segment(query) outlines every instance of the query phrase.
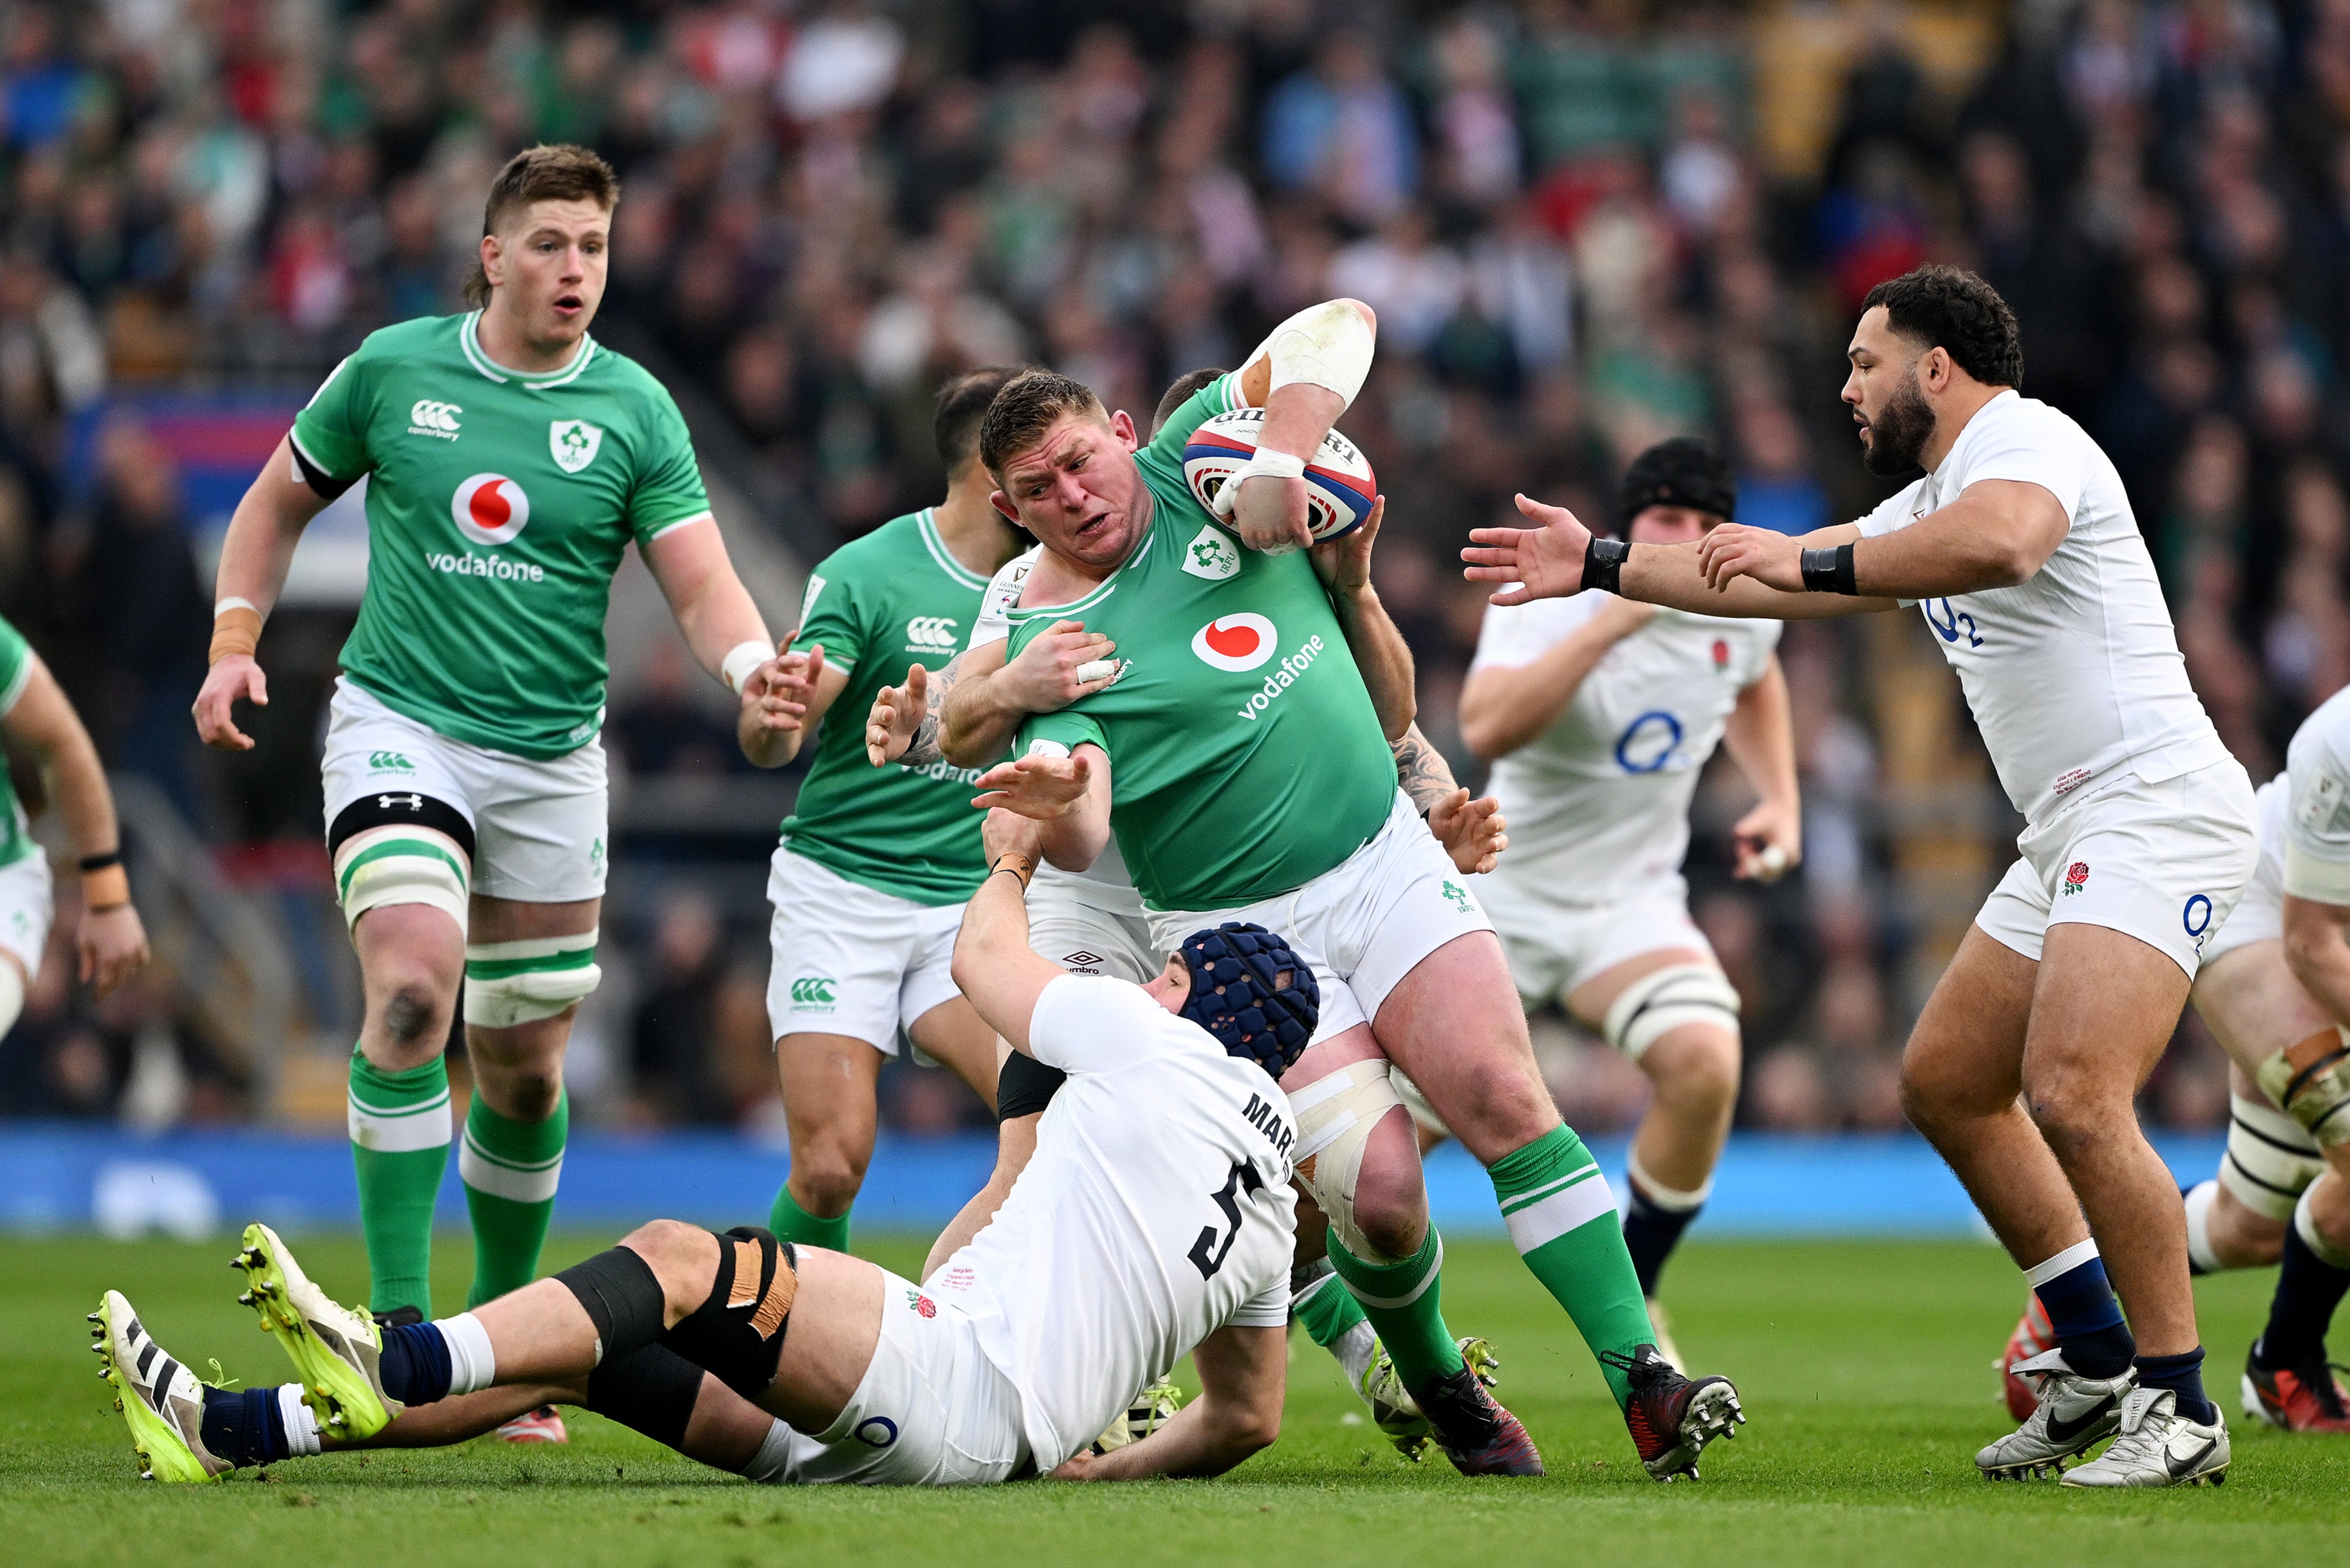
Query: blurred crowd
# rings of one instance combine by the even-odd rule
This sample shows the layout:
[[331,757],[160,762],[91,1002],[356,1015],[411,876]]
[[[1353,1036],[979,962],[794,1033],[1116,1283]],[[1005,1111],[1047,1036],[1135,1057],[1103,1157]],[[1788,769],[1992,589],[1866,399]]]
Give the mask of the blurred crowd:
[[[808,537],[845,539],[939,493],[927,401],[941,374],[979,362],[1049,361],[1139,413],[1181,371],[1239,362],[1272,321],[1334,293],[1367,300],[1381,319],[1379,366],[1347,422],[1391,498],[1378,584],[1419,657],[1423,725],[1471,773],[1451,718],[1482,607],[1451,565],[1462,536],[1523,491],[1602,516],[1625,462],[1668,433],[1708,434],[1739,466],[1742,519],[1795,533],[1856,514],[1877,498],[1835,395],[1852,314],[1869,285],[1929,258],[1973,265],[2007,294],[2023,325],[2028,391],[2078,417],[2120,464],[2168,589],[2195,683],[2232,749],[2262,779],[2303,713],[2349,679],[2350,0],[2025,0],[1923,8],[1643,0],[628,0],[550,5],[532,0],[16,0],[0,25],[0,597],[67,674],[118,766],[147,773],[218,833],[221,777],[183,742],[205,600],[165,465],[102,410],[122,390],[151,385],[307,389],[372,327],[455,306],[491,171],[534,140],[599,148],[624,178],[602,335],[673,383],[703,424],[704,451]],[[2004,805],[1981,805],[1981,885],[1925,890],[1903,872],[1880,639],[1847,625],[1792,628],[1782,649],[1796,699],[1811,853],[1804,875],[1762,893],[1729,881],[1721,842],[1740,786],[1710,780],[1690,870],[1701,920],[1747,999],[1749,1126],[1895,1128],[1895,1056],[1933,966],[1927,894],[1970,906],[2006,857]],[[623,930],[633,1000],[609,1028],[608,1114],[650,1123],[771,1117],[756,997],[762,931],[727,919],[681,874]],[[724,737],[664,698],[691,678],[674,656],[610,732],[640,774],[725,772]],[[1569,1116],[1594,1128],[1629,1123],[1639,1076],[1554,1019],[1542,1022],[1543,1057]],[[2157,1118],[2203,1126],[2225,1113],[2218,1058],[2189,1025],[2147,1103]],[[131,1079],[126,1047],[74,1056],[56,1026],[40,1109],[98,1107]],[[951,1125],[968,1107],[918,1076],[889,1105],[902,1126]],[[1831,59],[1818,82],[1772,85],[1765,62]],[[1814,145],[1759,134],[1766,115],[1820,120]],[[1971,755],[1963,711],[1950,706],[1950,745]]]

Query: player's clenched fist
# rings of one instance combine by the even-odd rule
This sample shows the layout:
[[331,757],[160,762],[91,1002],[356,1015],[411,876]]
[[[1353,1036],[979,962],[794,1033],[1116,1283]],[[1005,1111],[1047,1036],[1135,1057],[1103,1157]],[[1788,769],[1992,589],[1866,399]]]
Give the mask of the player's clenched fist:
[[903,686],[880,688],[870,711],[866,730],[866,748],[869,763],[878,768],[896,760],[907,751],[916,732],[927,716],[928,673],[923,664],[910,664]]
[[219,749],[243,751],[251,749],[255,742],[233,723],[233,706],[241,698],[260,706],[267,706],[265,676],[254,658],[245,654],[228,654],[212,666],[191,711],[201,738],[205,745]]
[[1113,683],[1119,671],[1119,662],[1112,658],[1117,643],[1103,634],[1086,631],[1078,620],[1062,620],[1028,644],[997,676],[1009,706],[1033,713],[1057,711]]
[[1471,792],[1464,785],[1433,805],[1428,814],[1428,825],[1459,871],[1471,875],[1492,872],[1508,844],[1506,820],[1495,797],[1471,798]]
[[1539,598],[1569,597],[1582,590],[1585,558],[1593,535],[1565,508],[1543,504],[1521,493],[1514,498],[1518,510],[1536,526],[1471,529],[1471,545],[1461,551],[1467,580],[1513,585],[1492,594],[1492,603],[1509,607]]
[[1065,814],[1086,794],[1091,781],[1091,768],[1084,754],[1055,757],[1035,753],[994,766],[976,781],[983,793],[972,800],[974,808],[1000,807],[1038,821],[1047,821]]

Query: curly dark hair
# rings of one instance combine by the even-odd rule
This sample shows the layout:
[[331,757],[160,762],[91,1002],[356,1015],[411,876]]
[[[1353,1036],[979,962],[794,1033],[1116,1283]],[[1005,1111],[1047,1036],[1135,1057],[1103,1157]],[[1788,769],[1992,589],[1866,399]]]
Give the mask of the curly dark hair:
[[1942,347],[1960,368],[1984,385],[2021,389],[2024,369],[2018,326],[2011,307],[1992,286],[1970,270],[1940,265],[1925,266],[1875,286],[1863,301],[1863,311],[1885,306],[1892,330],[1926,348]]

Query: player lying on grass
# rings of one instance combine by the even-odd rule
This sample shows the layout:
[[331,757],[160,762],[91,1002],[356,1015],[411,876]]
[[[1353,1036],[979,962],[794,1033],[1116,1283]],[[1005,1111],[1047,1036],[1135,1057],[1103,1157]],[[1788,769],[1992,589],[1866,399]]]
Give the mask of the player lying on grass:
[[[1010,659],[1071,618],[1118,644],[1118,679],[1068,707],[1025,720],[1020,757],[983,777],[985,796],[1046,821],[1045,849],[1066,869],[1089,867],[1114,836],[1160,939],[1229,919],[1282,925],[1322,986],[1322,1034],[1284,1083],[1303,1116],[1301,1173],[1332,1228],[1330,1253],[1454,1464],[1469,1473],[1540,1473],[1535,1446],[1468,1369],[1440,1313],[1440,1241],[1430,1225],[1413,1127],[1388,1074],[1402,1067],[1490,1175],[1519,1253],[1586,1338],[1652,1475],[1680,1475],[1738,1417],[1734,1392],[1720,1378],[1690,1382],[1659,1356],[1605,1179],[1544,1087],[1500,948],[1473,896],[1392,779],[1391,741],[1404,734],[1409,703],[1381,702],[1394,672],[1362,667],[1345,623],[1386,621],[1374,591],[1345,576],[1344,540],[1307,556],[1308,504],[1297,470],[1359,387],[1371,356],[1369,313],[1342,299],[1300,312],[1237,371],[1196,395],[1146,447],[1125,412],[1111,414],[1084,385],[1045,371],[1024,375],[1000,392],[982,430],[982,453],[1010,511],[1045,545],[1011,619]],[[1180,454],[1202,422],[1243,406],[1265,410],[1255,458],[1217,493],[1230,516],[1211,513],[1185,482]]]
[[1976,1456],[1991,1478],[2047,1475],[2110,1436],[2114,1447],[2064,1479],[2071,1486],[2173,1486],[2223,1475],[2231,1453],[2222,1415],[2205,1394],[2179,1192],[2137,1123],[2134,1095],[2171,1037],[2205,948],[2238,900],[2258,858],[2250,780],[2223,746],[2188,680],[2159,583],[2115,466],[2080,427],[2055,409],[2019,395],[2024,360],[2012,312],[1975,274],[1935,265],[1879,285],[1868,294],[1849,347],[1846,385],[1867,468],[1886,477],[1928,470],[1861,520],[1795,538],[1729,524],[1692,544],[1641,544],[1596,537],[1566,510],[1518,498],[1531,527],[1472,530],[1466,571],[1505,607],[1597,589],[1696,613],[1783,619],[1884,611],[1918,603],[1958,675],[2003,787],[2025,823],[2016,861],[1989,898],[1918,1020],[1903,1056],[1903,1106],[1962,1181],[2050,1314],[2058,1347],[2024,1366],[2044,1390],[2042,1412]]
[[[781,1243],[762,1230],[712,1232],[668,1220],[644,1226],[609,1251],[451,1320],[387,1327],[326,1298],[266,1226],[250,1226],[235,1262],[251,1282],[247,1298],[296,1363],[307,1407],[337,1439],[390,1439],[444,1399],[498,1386],[575,1386],[619,1360],[658,1346],[696,1366],[788,1428],[775,1480],[949,1485],[1049,1473],[1069,1480],[1222,1473],[1275,1439],[1284,1388],[1294,1116],[1274,1078],[1305,1048],[1319,1002],[1312,971],[1274,934],[1237,924],[1193,933],[1149,985],[1067,974],[1029,950],[1022,897],[1036,859],[1034,826],[999,813],[987,826],[992,871],[968,906],[954,963],[960,987],[1012,1046],[1069,1075],[1040,1125],[1035,1159],[1000,1212],[922,1288],[842,1253]],[[207,1392],[146,1334],[126,1299],[110,1291],[93,1317],[99,1352],[151,1476],[203,1481],[229,1468],[205,1447],[207,1403],[244,1397]],[[1082,1452],[1133,1392],[1190,1353],[1202,1394],[1152,1435],[1104,1457]]]
[[[2186,1198],[2190,1253],[2202,1272],[2282,1262],[2266,1325],[2249,1350],[2240,1388],[2245,1416],[2286,1430],[2350,1435],[2350,1401],[2329,1365],[2325,1330],[2350,1284],[2350,691],[2338,692],[2305,719],[2290,745],[2287,770],[2258,791],[2260,860],[2249,887],[2225,926],[2206,944],[2191,1002],[2231,1060],[2231,1124],[2219,1173]],[[2010,1365],[2048,1349],[2048,1314],[2033,1299],[2002,1361]],[[2008,1402],[2021,1420],[2037,1405],[2037,1390],[2010,1373]]]

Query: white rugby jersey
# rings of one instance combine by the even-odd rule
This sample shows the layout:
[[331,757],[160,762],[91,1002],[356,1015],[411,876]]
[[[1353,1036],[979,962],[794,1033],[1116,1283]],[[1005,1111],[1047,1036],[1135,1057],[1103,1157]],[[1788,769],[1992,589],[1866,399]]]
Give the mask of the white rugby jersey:
[[2041,823],[2079,786],[2121,768],[2156,784],[2224,760],[2229,756],[2189,683],[2160,586],[2117,472],[2106,454],[2072,419],[2046,404],[2007,389],[1973,415],[1939,467],[1880,504],[1858,524],[1864,537],[1888,535],[1958,500],[1968,485],[1991,479],[2033,482],[2054,494],[2072,522],[2064,540],[2033,576],[2018,586],[1922,601],[1922,610],[1960,681],[2003,788],[2028,823]]
[[994,1219],[932,1275],[925,1288],[973,1317],[983,1353],[1022,1394],[1024,1425],[1036,1468],[1047,1472],[1099,1435],[1137,1390],[1163,1377],[1175,1362],[1221,1326],[1285,1326],[1295,1223],[1291,1182],[1295,1122],[1286,1096],[1259,1066],[1231,1056],[1200,1026],[1168,1012],[1136,985],[1106,977],[1064,975],[1044,987],[1029,1027],[1032,1054],[1070,1075],[1040,1119],[1035,1152]]
[[[1490,788],[1507,817],[1510,845],[1492,876],[1543,892],[1550,902],[1598,905],[1612,902],[1637,886],[1678,875],[1690,841],[1688,813],[1700,768],[1716,750],[1741,692],[1765,673],[1783,628],[1777,620],[1719,618],[1664,608],[1604,654],[1550,729],[1494,763]],[[1529,665],[1600,612],[1610,596],[1596,590],[1571,597],[1486,608],[1471,670]]]
[[2285,777],[2291,798],[2283,820],[2283,891],[2295,897],[2334,905],[2350,904],[2350,688],[2323,702],[2300,726],[2289,745]]
[[[1145,910],[1113,834],[1092,866],[1083,872],[1071,872],[1045,862],[1037,866],[1033,886],[1090,907],[1142,919]],[[1028,576],[1043,549],[1037,545],[1001,567],[988,584],[965,650],[1009,639],[1009,612],[1018,607]]]

